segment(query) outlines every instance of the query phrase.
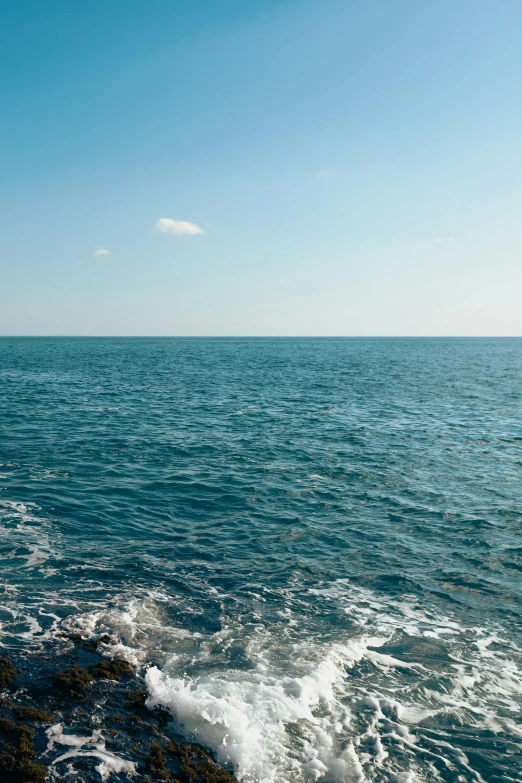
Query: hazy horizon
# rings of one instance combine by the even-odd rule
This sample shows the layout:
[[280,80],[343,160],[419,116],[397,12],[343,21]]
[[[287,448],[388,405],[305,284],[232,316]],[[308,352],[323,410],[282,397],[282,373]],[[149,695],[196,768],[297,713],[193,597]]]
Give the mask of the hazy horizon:
[[277,334],[271,335],[266,334],[254,335],[236,335],[228,334],[200,335],[120,334],[0,334],[0,339],[19,339],[23,340],[40,339],[62,339],[131,340],[284,340],[413,340],[522,340],[522,335],[399,335],[369,335],[304,335]]

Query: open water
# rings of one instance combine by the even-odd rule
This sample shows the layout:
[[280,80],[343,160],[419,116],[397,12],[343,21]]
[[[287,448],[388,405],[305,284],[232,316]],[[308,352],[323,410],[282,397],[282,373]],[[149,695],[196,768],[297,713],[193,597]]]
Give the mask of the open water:
[[2,338],[0,344],[0,641],[4,650],[33,651],[65,629],[91,637],[112,634],[104,654],[128,657],[145,676],[151,703],[171,710],[177,730],[205,745],[244,782],[265,783],[396,781],[522,781],[522,636],[520,620],[522,563],[522,339],[20,339]]

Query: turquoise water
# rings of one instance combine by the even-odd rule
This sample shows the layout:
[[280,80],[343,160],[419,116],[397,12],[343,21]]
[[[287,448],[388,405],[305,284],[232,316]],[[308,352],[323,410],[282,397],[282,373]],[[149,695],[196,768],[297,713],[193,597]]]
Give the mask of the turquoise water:
[[111,633],[106,655],[127,655],[145,675],[152,703],[170,708],[177,728],[206,745],[243,780],[268,783],[303,781],[521,781],[522,634],[520,622],[522,555],[522,339],[0,339],[0,641],[6,649],[33,651],[65,628],[92,637]]

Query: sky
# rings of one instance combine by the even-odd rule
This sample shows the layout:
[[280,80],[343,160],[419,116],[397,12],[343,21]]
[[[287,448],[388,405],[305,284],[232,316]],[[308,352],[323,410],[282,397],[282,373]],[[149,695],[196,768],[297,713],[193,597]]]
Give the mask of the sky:
[[522,335],[522,3],[515,0],[97,0],[21,0],[4,5],[0,30],[0,335]]

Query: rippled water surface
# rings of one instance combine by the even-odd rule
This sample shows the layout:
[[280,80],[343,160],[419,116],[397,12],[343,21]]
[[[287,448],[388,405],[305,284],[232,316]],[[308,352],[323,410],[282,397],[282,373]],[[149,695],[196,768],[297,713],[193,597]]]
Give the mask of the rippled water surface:
[[125,655],[145,673],[151,703],[170,708],[178,729],[209,747],[245,781],[272,783],[306,781],[521,781],[522,635],[520,621],[522,562],[522,340],[512,339],[2,339],[0,343],[0,639],[5,649],[33,650],[65,628],[90,636],[111,633],[106,655]]

